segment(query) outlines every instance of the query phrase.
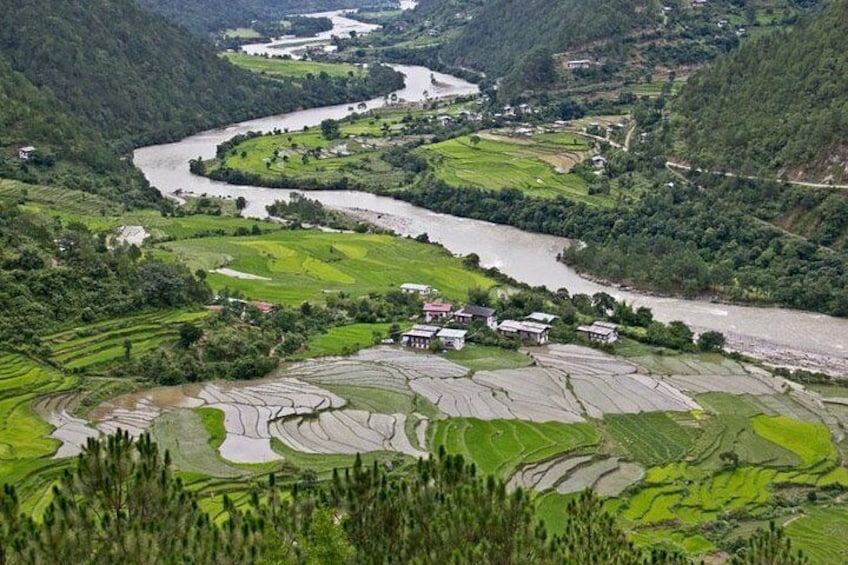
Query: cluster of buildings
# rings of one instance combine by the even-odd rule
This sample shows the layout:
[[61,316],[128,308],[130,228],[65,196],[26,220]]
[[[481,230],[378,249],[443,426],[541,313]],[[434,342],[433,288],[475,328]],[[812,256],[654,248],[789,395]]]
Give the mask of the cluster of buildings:
[[[417,324],[401,335],[401,346],[427,350],[436,339],[440,340],[443,346],[448,349],[461,350],[465,345],[468,334],[467,330],[459,328],[448,328],[431,324],[444,324],[449,322],[454,326],[467,326],[476,322],[492,330],[505,337],[518,340],[530,345],[544,345],[549,342],[552,325],[558,316],[542,312],[534,312],[520,320],[508,320],[498,321],[495,309],[477,305],[466,305],[454,311],[453,304],[438,302],[428,302],[423,305],[422,311],[425,324]],[[579,326],[577,332],[590,342],[601,343],[615,343],[619,340],[618,325],[608,322],[596,321],[589,326]],[[405,292],[428,296],[435,294],[438,290],[429,285],[406,283],[400,287]]]

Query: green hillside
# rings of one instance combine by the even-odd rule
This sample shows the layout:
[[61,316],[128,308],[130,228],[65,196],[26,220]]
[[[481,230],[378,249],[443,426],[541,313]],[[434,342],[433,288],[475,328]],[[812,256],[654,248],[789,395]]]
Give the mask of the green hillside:
[[783,174],[795,178],[822,179],[830,174],[837,180],[846,178],[846,145],[844,133],[848,128],[848,0],[835,0],[818,15],[792,31],[784,31],[744,45],[730,56],[695,76],[682,91],[677,107],[680,114],[676,124],[683,146],[680,155],[707,168],[751,174]]

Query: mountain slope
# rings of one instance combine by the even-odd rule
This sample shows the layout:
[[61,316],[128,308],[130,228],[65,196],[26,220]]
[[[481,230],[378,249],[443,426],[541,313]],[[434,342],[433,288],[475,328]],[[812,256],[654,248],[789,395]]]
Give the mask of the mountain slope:
[[272,113],[282,102],[281,92],[270,84],[219,59],[210,45],[190,35],[164,19],[141,9],[129,0],[93,0],[83,3],[60,0],[22,0],[6,6],[0,13],[0,53],[5,54],[14,70],[22,74],[36,87],[59,98],[67,110],[96,127],[109,139],[120,141],[119,146],[123,151],[136,144],[175,138],[199,129],[261,113]]
[[[578,0],[528,0],[522,3],[511,0],[492,0],[478,6],[476,2],[468,2],[470,19],[457,37],[450,40],[441,48],[442,57],[450,63],[480,69],[493,76],[503,76],[514,70],[526,53],[538,48],[557,53],[591,40],[624,35],[655,19],[656,3],[650,0],[604,0],[600,2],[586,2]],[[439,0],[425,0],[420,7],[422,15],[438,14],[441,8]]]
[[848,179],[848,140],[844,137],[848,127],[848,0],[835,0],[817,16],[792,31],[782,32],[746,45],[714,66],[696,75],[682,91],[677,107],[679,115],[674,124],[683,146],[680,155],[707,168],[762,175],[784,174],[796,178],[820,179],[831,175],[837,180]]
[[204,33],[219,31],[226,28],[247,25],[253,20],[270,20],[287,15],[350,8],[354,8],[360,5],[373,5],[379,3],[360,0],[137,0],[141,6],[160,14],[177,23],[197,32]]

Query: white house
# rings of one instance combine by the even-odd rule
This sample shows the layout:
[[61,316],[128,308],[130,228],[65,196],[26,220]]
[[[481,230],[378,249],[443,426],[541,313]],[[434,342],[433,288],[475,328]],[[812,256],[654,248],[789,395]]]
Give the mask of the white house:
[[594,168],[599,169],[603,169],[606,164],[606,159],[602,156],[598,155],[596,155],[592,157],[592,161]]
[[409,294],[415,294],[428,295],[436,293],[437,289],[429,285],[420,284],[414,283],[405,283],[400,286],[402,292]]
[[36,148],[32,146],[27,146],[19,149],[18,156],[20,160],[29,161],[32,157],[33,153],[35,152]]
[[576,69],[589,68],[591,65],[591,61],[587,59],[583,59],[579,60],[572,60],[566,61],[566,67],[569,69]]
[[578,326],[577,333],[583,336],[591,342],[609,343],[610,344],[619,341],[618,325],[609,322],[595,321],[591,326]]
[[445,347],[456,350],[460,350],[464,348],[467,334],[467,330],[444,328],[438,332],[437,337],[441,340]]

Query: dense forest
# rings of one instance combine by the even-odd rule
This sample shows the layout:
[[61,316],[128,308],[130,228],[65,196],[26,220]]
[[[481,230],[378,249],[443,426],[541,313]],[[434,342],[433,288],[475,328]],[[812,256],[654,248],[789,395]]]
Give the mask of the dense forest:
[[831,174],[837,180],[847,178],[848,148],[844,135],[848,126],[848,0],[835,0],[819,14],[794,30],[781,32],[746,44],[716,64],[693,77],[683,90],[676,105],[679,116],[675,121],[676,129],[685,146],[680,152],[681,156],[705,168],[743,173],[821,179]]
[[437,0],[423,0],[417,11],[416,20],[456,22],[457,18],[463,22],[460,32],[445,40],[439,49],[439,58],[452,65],[480,70],[493,77],[507,77],[506,86],[518,92],[523,87],[536,88],[548,86],[555,80],[552,56],[588,42],[625,36],[656,19],[655,5],[631,0],[608,0],[598,3],[589,3],[576,1],[534,0],[527,2],[514,2],[510,0],[495,0],[481,4],[477,2],[444,3]]
[[[305,475],[296,484],[278,485],[273,475],[255,487],[251,499],[240,508],[225,498],[223,517],[214,519],[199,508],[198,497],[173,475],[168,452],[162,453],[148,435],[134,441],[122,432],[101,441],[89,440],[88,446],[55,487],[41,523],[22,516],[14,489],[6,484],[0,494],[0,563],[205,563],[212,564],[259,563],[276,564],[489,563],[496,564],[554,563],[689,564],[687,557],[658,550],[649,553],[634,547],[594,495],[585,493],[570,501],[563,536],[552,536],[533,518],[534,502],[529,494],[519,489],[509,493],[502,481],[478,475],[473,465],[466,465],[461,456],[444,455],[419,462],[410,469],[394,470],[363,465],[358,455],[352,468],[334,471],[330,484],[322,485]],[[773,527],[756,533],[733,563],[774,563],[799,565],[807,562],[780,531]]]
[[343,9],[356,8],[362,5],[391,4],[388,0],[377,2],[370,0],[138,0],[140,5],[162,15],[175,22],[199,33],[209,33],[232,27],[248,25],[254,20],[278,20],[287,15]]

